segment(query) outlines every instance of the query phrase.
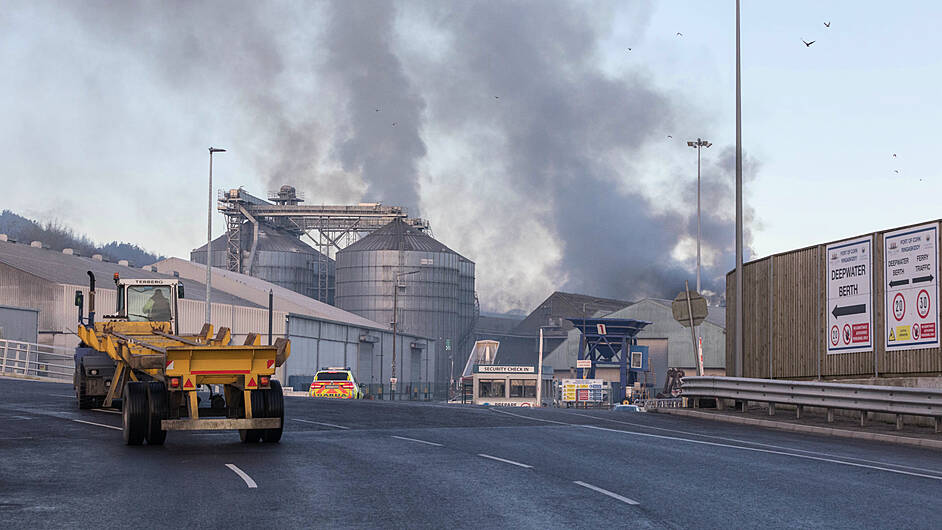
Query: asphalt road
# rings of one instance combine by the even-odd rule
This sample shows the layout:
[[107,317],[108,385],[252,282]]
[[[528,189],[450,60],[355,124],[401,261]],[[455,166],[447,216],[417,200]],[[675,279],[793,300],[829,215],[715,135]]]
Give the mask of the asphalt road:
[[861,441],[788,433],[663,415],[601,411],[495,409],[410,402],[333,401],[286,397],[287,429],[280,444],[241,445],[237,433],[170,432],[164,447],[128,447],[121,442],[120,416],[112,411],[78,411],[69,385],[0,379],[0,524],[5,527],[304,527],[463,528],[538,527],[743,528],[844,527],[938,528],[942,517],[942,452]]

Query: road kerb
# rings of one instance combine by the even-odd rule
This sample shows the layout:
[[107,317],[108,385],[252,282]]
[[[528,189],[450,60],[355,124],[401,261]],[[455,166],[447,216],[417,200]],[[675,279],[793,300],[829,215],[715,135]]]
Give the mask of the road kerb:
[[942,450],[942,440],[935,440],[924,438],[916,438],[879,433],[855,431],[834,428],[758,419],[683,409],[653,409],[658,413],[692,417],[739,424],[759,426],[779,430],[817,434],[838,437],[867,440],[937,449]]

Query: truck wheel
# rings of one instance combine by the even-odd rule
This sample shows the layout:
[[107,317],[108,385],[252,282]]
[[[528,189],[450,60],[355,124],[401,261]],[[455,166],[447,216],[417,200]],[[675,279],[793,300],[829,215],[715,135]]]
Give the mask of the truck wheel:
[[148,414],[147,391],[144,383],[138,382],[128,382],[124,389],[122,413],[123,427],[123,436],[127,445],[141,445],[147,432]]
[[273,418],[271,417],[280,418],[281,422],[281,426],[277,428],[264,429],[262,436],[263,441],[275,443],[279,442],[282,435],[284,423],[284,406],[283,391],[280,382],[276,380],[271,380],[271,389],[263,391],[267,398],[267,412],[266,417]]
[[[254,418],[262,418],[267,417],[267,405],[265,397],[262,391],[256,390],[250,392],[253,415]],[[243,443],[255,443],[261,441],[264,429],[239,429],[240,438]]]
[[149,445],[162,445],[166,439],[167,431],[161,429],[161,420],[166,419],[169,415],[169,397],[166,386],[163,382],[155,381],[147,383],[148,421],[146,440]]

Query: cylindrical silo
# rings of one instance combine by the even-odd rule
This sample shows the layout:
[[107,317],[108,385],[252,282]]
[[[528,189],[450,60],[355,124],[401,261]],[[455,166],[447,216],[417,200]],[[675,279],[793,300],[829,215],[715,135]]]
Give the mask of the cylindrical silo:
[[[338,307],[384,324],[393,323],[393,309],[395,300],[398,307],[398,329],[404,333],[410,333],[436,340],[435,365],[430,375],[437,395],[442,396],[447,390],[450,366],[449,355],[460,354],[456,349],[459,333],[459,263],[462,258],[455,252],[426,234],[399,220],[395,220],[347,247],[337,253],[336,299]],[[417,382],[416,375],[408,370],[408,351],[396,363],[407,373],[398,373]],[[400,284],[398,295],[394,292],[397,276]]]
[[[464,361],[470,353],[473,346],[472,328],[477,315],[477,309],[475,301],[475,263],[459,255],[458,315],[458,339],[456,345],[454,370],[459,372],[463,369]],[[457,377],[453,372],[452,377]]]
[[[334,304],[335,263],[290,233],[264,224],[260,224],[254,258],[251,255],[253,228],[252,223],[244,223],[241,228],[243,273],[262,279],[312,298],[320,300],[330,304]],[[215,268],[227,269],[227,235],[224,234],[212,241],[212,263]],[[205,264],[205,245],[191,251],[190,261]],[[325,267],[327,275],[326,292],[321,286],[319,279],[320,267]],[[248,268],[252,257],[251,270]]]

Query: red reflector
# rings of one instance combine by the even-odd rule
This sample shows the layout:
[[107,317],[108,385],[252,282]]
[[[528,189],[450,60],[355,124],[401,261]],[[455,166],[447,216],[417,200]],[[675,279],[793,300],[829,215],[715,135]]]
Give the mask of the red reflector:
[[253,387],[257,386],[254,378],[255,377],[251,378],[248,384],[247,383],[247,387]]
[[185,383],[184,384],[183,388],[193,388],[193,384],[189,378],[187,378]]
[[259,381],[260,384],[263,385],[268,385],[269,383],[269,377],[265,376],[260,376]]
[[180,383],[180,382],[179,378],[171,378],[170,380],[170,384],[171,388],[175,388],[179,387]]
[[274,366],[275,362],[274,360],[267,360],[267,368],[271,368]]

